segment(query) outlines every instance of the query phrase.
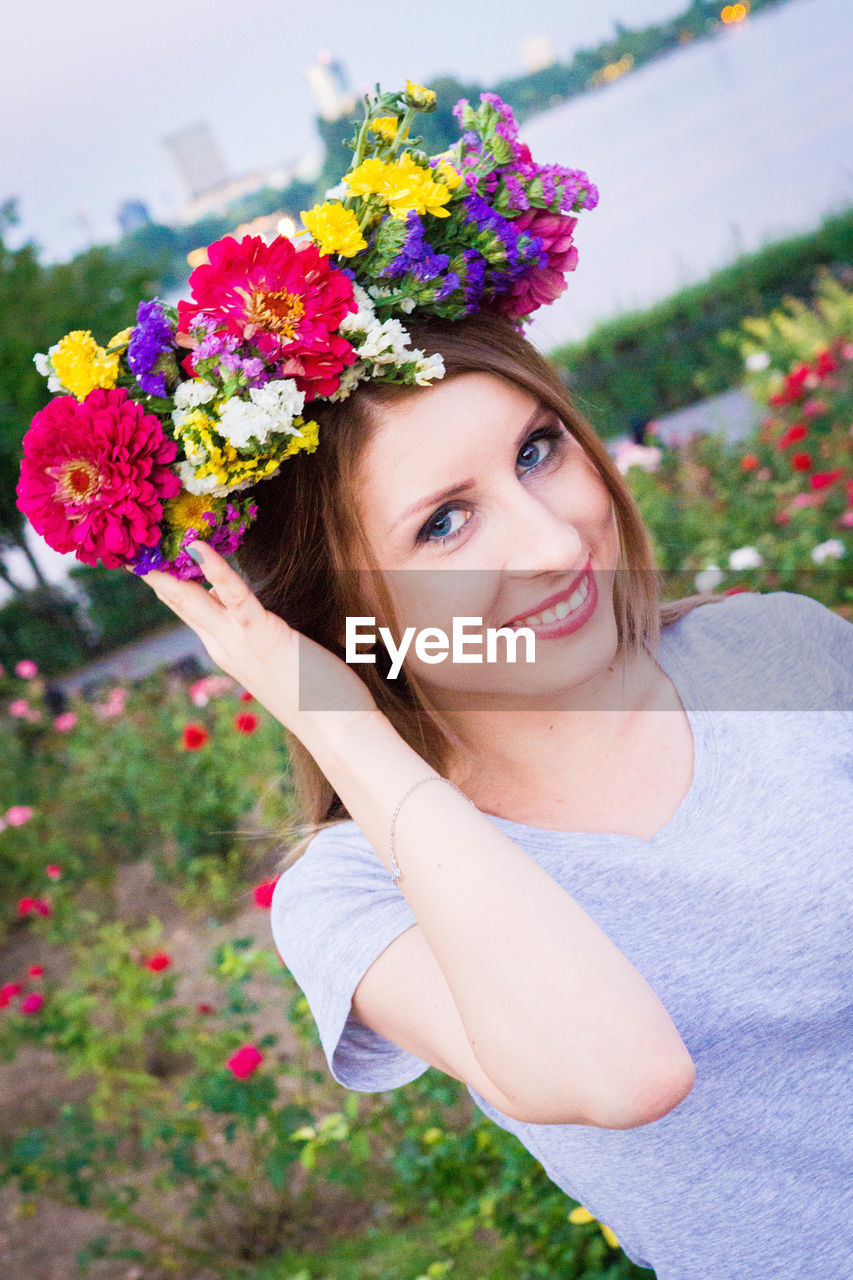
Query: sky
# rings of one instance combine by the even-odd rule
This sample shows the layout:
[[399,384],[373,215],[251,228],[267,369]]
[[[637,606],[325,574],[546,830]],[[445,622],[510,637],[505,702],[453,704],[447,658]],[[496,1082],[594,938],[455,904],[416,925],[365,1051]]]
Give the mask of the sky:
[[427,5],[356,3],[352,0],[238,0],[151,0],[134,5],[108,0],[32,0],[28,5],[12,0],[4,7],[0,75],[0,201],[17,196],[21,223],[14,240],[35,239],[47,260],[70,256],[91,240],[110,240],[116,235],[115,210],[124,198],[141,197],[159,221],[174,218],[183,199],[181,184],[162,138],[199,122],[209,123],[233,175],[292,161],[318,147],[313,104],[304,71],[321,49],[328,49],[345,64],[353,88],[397,87],[408,77],[422,82],[446,73],[488,85],[522,70],[520,46],[528,36],[549,35],[561,60],[612,35],[614,20],[635,27],[662,20],[684,10],[686,0],[528,0],[523,4],[477,0],[433,0]]

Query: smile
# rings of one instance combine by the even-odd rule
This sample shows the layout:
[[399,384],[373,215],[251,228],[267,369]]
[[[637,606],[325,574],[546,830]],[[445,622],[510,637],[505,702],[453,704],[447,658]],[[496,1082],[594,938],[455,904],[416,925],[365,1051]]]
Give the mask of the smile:
[[524,627],[534,629],[545,638],[559,638],[582,626],[595,610],[598,596],[595,578],[589,562],[581,578],[565,591],[549,598],[534,612],[514,619],[504,625],[515,630]]

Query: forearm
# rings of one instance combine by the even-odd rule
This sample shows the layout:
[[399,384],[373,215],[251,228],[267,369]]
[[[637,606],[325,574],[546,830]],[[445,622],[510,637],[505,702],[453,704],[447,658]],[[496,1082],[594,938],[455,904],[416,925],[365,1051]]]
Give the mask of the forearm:
[[[691,1064],[679,1034],[656,994],[596,923],[552,877],[453,789],[436,783],[416,789],[401,807],[395,827],[395,848],[403,876],[400,886],[449,985],[473,1051],[484,1071],[507,1096],[539,1113],[552,1107],[555,1118],[580,1108],[593,1122],[621,1127],[625,1116],[648,1114],[654,1091],[660,1087],[663,1114],[675,1074],[686,1074]],[[389,822],[398,800],[414,783],[434,772],[378,712],[340,720],[339,728],[305,743],[390,874]]]

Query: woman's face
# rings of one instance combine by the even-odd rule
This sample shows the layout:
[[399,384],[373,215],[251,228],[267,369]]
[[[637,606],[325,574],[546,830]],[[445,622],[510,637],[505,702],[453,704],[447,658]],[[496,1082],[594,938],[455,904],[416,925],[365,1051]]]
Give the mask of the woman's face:
[[[514,385],[490,374],[472,373],[446,380],[378,412],[377,426],[362,461],[357,492],[359,513],[372,555],[380,568],[403,627],[416,628],[403,666],[426,682],[439,703],[458,706],[494,705],[495,693],[510,698],[500,705],[559,706],[559,694],[592,680],[612,663],[617,643],[612,593],[620,546],[610,496],[593,463],[554,413]],[[439,628],[452,641],[454,618],[482,618],[482,627],[468,623],[467,633],[484,637],[483,644],[467,643],[466,654],[481,653],[483,660],[429,662],[416,653],[416,635],[425,628]],[[525,663],[526,644],[519,638],[515,663],[508,662],[505,642],[496,640],[497,662],[486,662],[486,628],[530,626],[535,636],[535,663]],[[362,584],[365,601],[375,600],[367,573]],[[365,611],[385,623],[377,603]]]

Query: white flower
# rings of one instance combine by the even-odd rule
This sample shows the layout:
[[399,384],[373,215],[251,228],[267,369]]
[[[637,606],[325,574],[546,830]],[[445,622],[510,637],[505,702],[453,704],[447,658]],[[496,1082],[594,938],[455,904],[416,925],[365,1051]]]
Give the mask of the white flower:
[[625,475],[631,466],[638,466],[649,473],[658,470],[662,454],[660,448],[643,446],[629,441],[624,441],[617,447],[615,457],[616,465],[621,474]]
[[182,381],[176,389],[173,397],[175,406],[179,409],[191,409],[207,403],[216,396],[216,388],[210,383],[203,379],[194,379]]
[[370,297],[360,285],[354,283],[353,288],[354,296],[358,309],[356,313],[350,313],[345,316],[339,327],[341,333],[366,332],[377,323],[374,307]]
[[330,401],[337,402],[346,399],[352,391],[367,375],[367,367],[360,361],[356,361],[353,365],[346,367],[341,374],[338,390],[328,397]]
[[734,551],[730,554],[728,563],[730,570],[737,571],[756,568],[762,565],[764,559],[754,546],[745,546]]
[[443,378],[446,372],[443,357],[439,354],[434,354],[426,358],[423,352],[417,350],[412,354],[418,357],[415,376],[415,383],[421,386],[428,385],[431,381]]
[[219,484],[214,476],[197,477],[191,463],[182,461],[178,465],[178,471],[183,487],[192,494],[220,497],[251,486],[256,482],[256,477],[251,477],[242,482],[231,485],[225,485]]
[[696,574],[694,581],[695,589],[700,593],[708,591],[713,591],[723,580],[725,575],[721,569],[715,565],[709,565],[703,570]]
[[754,372],[759,372],[764,370],[770,366],[770,355],[766,352],[754,352],[745,357],[745,365],[748,370]]
[[300,392],[291,378],[268,383],[261,387],[252,389],[248,401],[235,396],[227,400],[221,408],[218,432],[237,449],[246,446],[253,437],[262,446],[272,434],[294,434],[293,420],[301,411],[304,404],[304,393]]
[[38,353],[33,356],[33,360],[39,374],[48,379],[48,391],[53,394],[70,394],[60,379],[55,373],[53,368],[52,357],[60,344],[56,344],[49,349],[48,353]]
[[819,564],[828,558],[837,559],[842,557],[845,553],[845,545],[838,539],[831,539],[814,547],[811,553],[812,558],[815,563]]
[[359,356],[363,359],[368,359],[379,365],[407,363],[413,357],[408,349],[411,340],[409,335],[399,320],[393,318],[385,321],[381,324],[374,322],[368,331],[365,339],[356,349]]
[[399,304],[400,308],[404,313],[409,314],[413,311],[416,305],[416,301],[408,296],[400,300]]

